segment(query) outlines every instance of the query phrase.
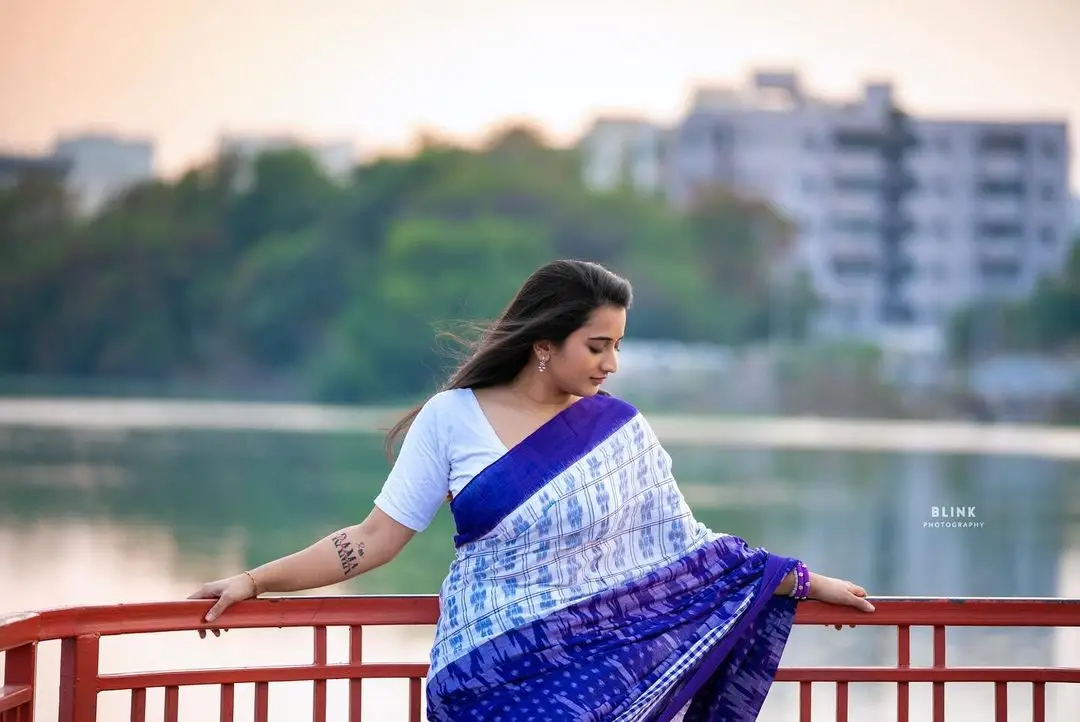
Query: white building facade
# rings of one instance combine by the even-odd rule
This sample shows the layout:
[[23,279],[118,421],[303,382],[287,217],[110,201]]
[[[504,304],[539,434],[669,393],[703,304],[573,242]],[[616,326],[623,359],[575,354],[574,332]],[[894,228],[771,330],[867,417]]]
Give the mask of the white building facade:
[[89,214],[97,211],[118,194],[135,185],[152,180],[155,176],[155,146],[152,140],[140,138],[126,138],[104,134],[82,134],[58,138],[54,145],[52,156],[68,163],[70,169],[66,177],[66,184],[80,212]]
[[651,123],[637,119],[605,118],[598,120],[591,133],[583,140],[584,154],[588,161],[583,170],[588,187],[611,189],[625,184],[641,193],[660,192],[664,180],[662,163],[667,132]]
[[825,306],[818,325],[822,334],[880,339],[895,334],[939,335],[952,312],[974,300],[986,297],[1020,298],[1031,292],[1040,277],[1059,270],[1070,248],[1069,149],[1065,122],[1001,122],[922,119],[897,114],[890,84],[869,83],[859,98],[847,103],[828,102],[806,95],[793,73],[758,73],[747,89],[705,88],[698,91],[683,119],[672,128],[654,127],[640,120],[599,121],[582,143],[585,181],[596,191],[626,184],[646,192],[664,192],[676,207],[687,203],[700,188],[717,183],[769,201],[798,227],[797,259],[810,273]]
[[[288,134],[224,134],[218,138],[218,155],[233,155],[247,163],[264,153],[293,149],[302,149],[311,154],[322,171],[332,178],[345,179],[354,169],[357,162],[357,149],[351,140],[312,141]],[[248,167],[241,171],[241,184],[246,184]]]

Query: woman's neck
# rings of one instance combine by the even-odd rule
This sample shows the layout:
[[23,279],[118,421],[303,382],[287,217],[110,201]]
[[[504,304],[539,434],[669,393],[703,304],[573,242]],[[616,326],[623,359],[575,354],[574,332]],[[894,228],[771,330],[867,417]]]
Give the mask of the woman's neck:
[[557,411],[567,407],[580,398],[556,388],[547,377],[542,377],[537,371],[526,371],[508,385],[507,389],[513,396],[533,407]]

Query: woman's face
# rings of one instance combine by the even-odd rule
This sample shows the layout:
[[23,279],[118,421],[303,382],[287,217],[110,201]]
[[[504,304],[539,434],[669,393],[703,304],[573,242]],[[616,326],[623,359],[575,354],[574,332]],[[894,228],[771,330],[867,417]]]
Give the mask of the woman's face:
[[618,368],[618,350],[625,332],[627,309],[611,306],[602,306],[593,311],[584,325],[572,333],[560,347],[553,347],[549,351],[540,351],[540,354],[548,354],[545,371],[549,373],[553,382],[564,392],[582,397],[595,395],[608,375],[616,372]]

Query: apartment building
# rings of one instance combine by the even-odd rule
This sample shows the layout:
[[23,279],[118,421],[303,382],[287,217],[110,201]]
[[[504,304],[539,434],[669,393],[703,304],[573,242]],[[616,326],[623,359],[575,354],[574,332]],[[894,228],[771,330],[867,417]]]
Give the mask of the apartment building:
[[64,185],[70,196],[75,212],[83,214],[93,214],[117,194],[137,183],[148,181],[154,177],[154,143],[148,140],[123,138],[104,134],[81,134],[58,137],[49,153],[30,155],[0,154],[0,186],[9,185],[35,173],[45,173]]
[[1069,149],[1066,123],[969,121],[925,119],[913,123],[918,142],[908,161],[917,184],[907,206],[914,223],[911,248],[913,268],[909,291],[916,303],[917,317],[931,320],[944,318],[956,308],[978,298],[1020,299],[1030,294],[1042,277],[1056,273],[1063,265],[1071,248],[1069,213]]
[[80,213],[94,213],[117,194],[134,185],[151,180],[155,177],[155,145],[152,140],[141,138],[128,138],[99,133],[90,133],[59,137],[53,146],[52,157],[69,163],[70,170],[66,178],[66,183]]
[[718,183],[769,201],[798,227],[797,261],[809,271],[825,306],[817,325],[822,334],[878,338],[897,332],[939,333],[952,312],[981,297],[1019,298],[1029,293],[1042,275],[1058,270],[1069,250],[1068,140],[1065,122],[1007,122],[909,117],[898,110],[890,83],[866,83],[861,96],[840,102],[817,98],[803,90],[795,74],[760,72],[744,88],[700,87],[683,118],[670,128],[631,119],[600,119],[582,142],[584,180],[595,190],[626,184],[646,192],[664,193],[675,207],[685,205],[702,187]]
[[597,120],[592,132],[583,140],[584,153],[588,160],[584,168],[585,182],[589,187],[610,189],[625,184],[642,193],[658,192],[663,184],[662,161],[667,131],[641,119],[605,117]]
[[47,177],[62,183],[70,169],[68,163],[49,157],[16,154],[0,153],[0,190],[14,185],[35,175]]
[[357,151],[355,145],[349,140],[318,142],[312,142],[290,134],[224,134],[218,138],[218,154],[235,156],[241,159],[245,164],[241,170],[238,182],[242,186],[250,182],[250,162],[260,154],[268,152],[299,148],[310,152],[323,171],[331,177],[344,178],[353,170],[357,162]]

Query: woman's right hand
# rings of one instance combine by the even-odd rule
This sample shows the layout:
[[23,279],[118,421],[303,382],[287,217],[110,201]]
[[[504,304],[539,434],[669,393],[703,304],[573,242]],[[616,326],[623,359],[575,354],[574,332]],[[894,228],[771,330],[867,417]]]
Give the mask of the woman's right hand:
[[[188,598],[193,599],[217,599],[216,603],[212,606],[205,616],[205,622],[213,622],[223,613],[225,609],[234,603],[256,597],[258,592],[253,578],[244,572],[237,575],[205,584]],[[205,630],[200,630],[200,637],[205,637]],[[219,637],[219,631],[215,629],[213,633]]]

